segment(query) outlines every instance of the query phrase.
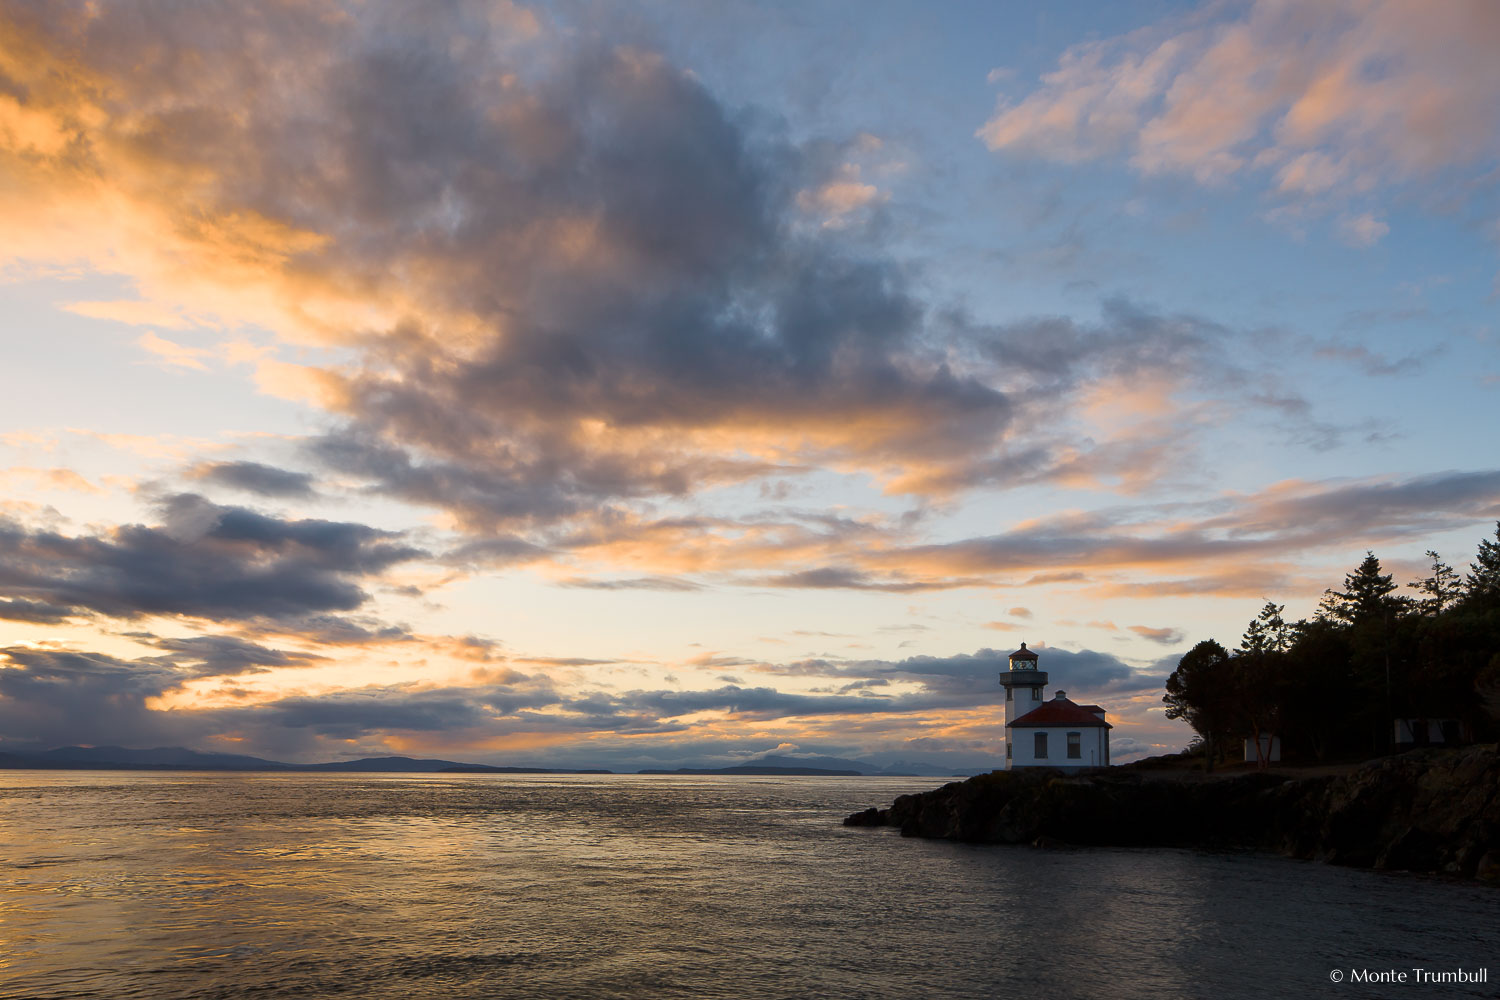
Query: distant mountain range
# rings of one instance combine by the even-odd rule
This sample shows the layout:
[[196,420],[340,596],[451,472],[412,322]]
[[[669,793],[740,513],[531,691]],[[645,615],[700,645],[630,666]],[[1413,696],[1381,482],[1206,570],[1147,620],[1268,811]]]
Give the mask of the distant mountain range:
[[787,767],[759,765],[737,765],[728,767],[714,768],[643,769],[637,773],[644,774],[713,775],[789,775],[812,776],[866,776],[855,770],[827,769],[803,766]]
[[[610,770],[499,766],[434,759],[388,756],[313,764],[293,764],[244,755],[200,752],[180,747],[142,748],[72,746],[42,751],[0,751],[0,769],[203,770],[236,771],[557,774],[609,774]],[[981,774],[986,770],[949,770],[936,765],[899,761],[885,767],[872,762],[822,756],[796,757],[769,755],[736,765],[724,766],[701,765],[669,769],[645,769],[638,773],[883,776],[936,777]]]
[[981,773],[987,773],[988,769],[968,770],[951,770],[935,765],[900,761],[884,766],[872,762],[824,756],[792,757],[781,755],[767,755],[739,765],[721,766],[700,765],[673,769],[644,769],[638,773],[721,774],[812,774],[852,776],[939,777],[970,776]]
[[613,773],[603,769],[572,769],[495,766],[444,760],[391,756],[312,764],[292,764],[250,756],[218,753],[203,753],[180,747],[141,749],[117,747],[80,747],[74,746],[39,752],[0,752],[0,768],[56,769],[162,770],[286,771],[304,772],[503,773]]

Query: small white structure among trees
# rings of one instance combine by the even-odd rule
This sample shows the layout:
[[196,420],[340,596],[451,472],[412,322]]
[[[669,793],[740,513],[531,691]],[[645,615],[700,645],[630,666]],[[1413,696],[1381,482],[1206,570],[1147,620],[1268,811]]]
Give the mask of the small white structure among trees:
[[1243,742],[1244,746],[1244,752],[1243,761],[1248,762],[1254,762],[1263,766],[1268,763],[1281,762],[1281,741],[1280,737],[1267,732],[1260,732],[1258,740],[1246,737]]
[[1425,718],[1398,718],[1394,720],[1393,744],[1398,751],[1424,747],[1461,745],[1472,741],[1471,731],[1461,720],[1450,718],[1431,719]]

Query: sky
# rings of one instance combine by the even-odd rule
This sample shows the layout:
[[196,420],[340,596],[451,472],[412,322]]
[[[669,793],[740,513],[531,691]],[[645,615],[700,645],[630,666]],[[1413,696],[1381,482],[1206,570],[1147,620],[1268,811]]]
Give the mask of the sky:
[[1463,571],[1500,516],[1500,61],[1500,7],[1487,0],[1174,3],[399,3],[304,0],[258,3],[0,2],[0,750],[72,745],[178,746],[307,762],[394,753],[495,763],[635,769],[818,755],[978,769],[1002,762],[1004,657],[1026,641],[1057,688],[1109,710],[1116,761],[1179,749],[1192,734],[1163,716],[1162,683],[1182,654],[1206,637],[1232,645],[1268,599],[1301,618],[1371,550],[1400,583],[1422,576],[1429,548]]

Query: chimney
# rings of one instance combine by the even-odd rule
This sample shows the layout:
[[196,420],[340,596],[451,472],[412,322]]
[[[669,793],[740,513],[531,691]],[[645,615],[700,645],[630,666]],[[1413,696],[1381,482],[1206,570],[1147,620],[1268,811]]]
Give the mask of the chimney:
[[1066,700],[1066,692],[1062,690],[1057,690],[1055,693],[1055,700]]

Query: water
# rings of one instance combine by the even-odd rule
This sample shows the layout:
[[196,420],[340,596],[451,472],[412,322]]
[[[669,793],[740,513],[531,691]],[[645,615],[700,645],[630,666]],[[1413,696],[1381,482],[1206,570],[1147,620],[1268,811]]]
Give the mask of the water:
[[[585,776],[8,772],[0,777],[0,998],[474,997],[628,998],[1500,996],[1500,892],[1477,886],[1348,870],[1261,856],[1158,850],[1044,851],[901,839],[893,830],[843,829],[843,815],[936,784],[930,779]],[[1489,984],[1378,986],[1329,982],[1332,969],[1410,969],[1491,968]]]

